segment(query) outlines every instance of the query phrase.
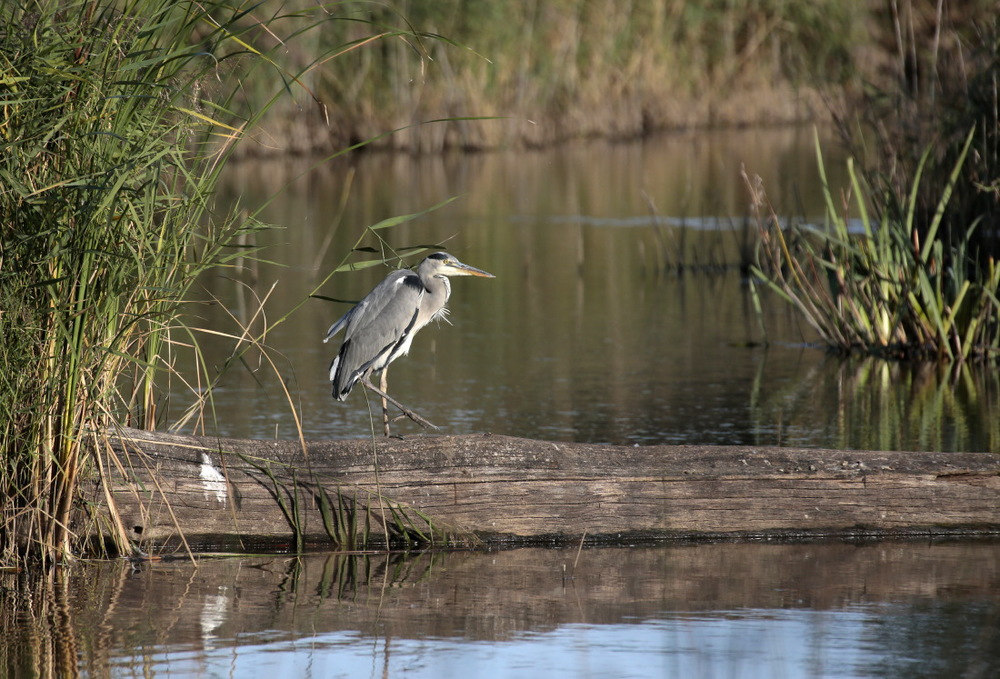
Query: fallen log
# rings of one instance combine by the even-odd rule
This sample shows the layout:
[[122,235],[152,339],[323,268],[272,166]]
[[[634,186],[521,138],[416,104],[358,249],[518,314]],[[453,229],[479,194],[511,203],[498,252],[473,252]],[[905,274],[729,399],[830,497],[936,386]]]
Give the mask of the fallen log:
[[821,536],[901,536],[1000,533],[1000,454],[850,451],[750,446],[614,446],[536,441],[497,435],[417,436],[403,440],[285,441],[221,439],[124,430],[110,439],[101,459],[101,474],[86,488],[87,519],[76,528],[92,537],[106,539],[112,530],[139,546],[164,548],[186,543],[192,550],[281,548],[300,549],[319,544],[361,549],[389,540],[438,544],[527,544],[703,538],[797,538]]

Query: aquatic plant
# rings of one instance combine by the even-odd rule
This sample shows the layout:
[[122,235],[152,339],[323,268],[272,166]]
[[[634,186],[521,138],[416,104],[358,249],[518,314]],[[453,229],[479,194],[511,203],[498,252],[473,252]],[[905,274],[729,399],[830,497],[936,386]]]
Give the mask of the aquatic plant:
[[[924,229],[915,217],[921,188],[921,170],[931,149],[926,152],[904,204],[903,221],[892,218],[899,212],[883,207],[892,195],[876,192],[860,177],[851,160],[848,165],[851,187],[839,210],[827,183],[818,141],[816,151],[827,204],[827,224],[822,227],[800,224],[782,228],[760,185],[744,173],[756,209],[761,239],[753,275],[798,309],[831,348],[845,352],[860,351],[893,358],[986,359],[1000,357],[1000,267],[991,256],[981,264],[969,248],[979,220],[969,223],[964,239],[948,243],[938,232],[976,131],[969,132],[930,224]],[[872,217],[871,202],[883,205],[879,221]]]
[[[714,125],[808,121],[827,112],[818,93],[840,85],[851,72],[851,52],[863,36],[867,10],[833,0],[705,0],[699,3],[658,0],[611,4],[556,0],[514,0],[499,3],[470,0],[438,0],[434,2],[341,2],[329,5],[330,14],[347,20],[327,23],[314,37],[316,48],[378,42],[378,49],[355,49],[310,78],[310,88],[330,104],[328,114],[335,125],[318,131],[317,118],[285,101],[274,129],[281,129],[280,145],[301,152],[370,138],[417,121],[452,118],[448,124],[416,127],[380,139],[378,144],[412,152],[436,152],[444,148],[480,149],[511,145],[539,146],[582,137],[636,138],[657,130]],[[384,38],[409,31],[413,25],[432,29],[436,39]],[[497,117],[496,123],[474,125],[462,118],[471,114]],[[302,9],[311,4],[305,0],[285,0],[280,7]],[[463,47],[458,49],[441,35],[459,38]],[[279,3],[262,2],[262,11]]]
[[[945,13],[941,2],[934,6],[906,2],[888,6],[889,15],[879,22],[897,59],[839,121],[861,169],[849,164],[851,188],[838,202],[825,188],[828,223],[824,228],[795,227],[786,233],[770,224],[762,227],[761,255],[756,273],[799,309],[831,347],[905,358],[990,359],[1000,356],[1000,303],[998,299],[1000,244],[1000,109],[997,96],[1000,86],[1000,30],[992,14],[984,19],[972,1]],[[748,179],[757,210],[769,211],[761,188]],[[824,185],[826,178],[818,142],[817,157]]]
[[[219,371],[240,363],[252,348],[273,366],[260,335],[244,327],[230,333],[234,351],[222,367],[206,366],[199,348],[199,333],[220,331],[199,327],[184,306],[198,300],[197,281],[205,272],[238,266],[252,251],[253,234],[262,225],[236,209],[216,215],[212,197],[218,175],[235,148],[253,135],[262,115],[292,90],[302,90],[322,109],[304,83],[307,72],[354,45],[317,53],[297,71],[286,70],[275,58],[289,43],[278,38],[278,27],[293,19],[293,37],[330,19],[326,13],[254,16],[251,9],[226,2],[171,0],[13,0],[0,6],[0,331],[0,407],[0,560],[28,552],[55,561],[72,557],[78,545],[73,519],[92,510],[79,502],[82,480],[101,482],[123,469],[107,439],[118,426],[154,428],[165,421],[172,381],[195,393],[194,404],[180,419],[202,428],[211,415],[211,392]],[[131,546],[108,494],[107,536],[113,549],[126,553]],[[246,84],[260,70],[274,71],[279,87],[265,95],[248,98]],[[290,417],[298,417],[289,395]]]
[[192,341],[180,309],[199,274],[210,267],[227,265],[238,253],[234,242],[257,227],[252,220],[211,215],[211,193],[228,148],[214,143],[224,132],[239,137],[222,110],[199,97],[198,89],[219,65],[200,43],[235,39],[199,3],[137,0],[131,2],[12,2],[0,12],[0,54],[5,72],[0,97],[2,132],[0,211],[0,331],[6,339],[0,348],[0,400],[7,415],[2,424],[3,467],[0,476],[5,553],[17,542],[55,559],[71,554],[74,534],[71,522],[80,477],[91,467],[95,438],[115,424],[153,428],[163,403],[158,394],[172,370],[176,345]]

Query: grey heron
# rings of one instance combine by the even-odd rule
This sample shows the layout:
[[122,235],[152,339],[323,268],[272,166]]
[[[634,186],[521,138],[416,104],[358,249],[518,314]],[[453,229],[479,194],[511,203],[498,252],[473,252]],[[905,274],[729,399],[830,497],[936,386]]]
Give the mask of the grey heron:
[[[344,329],[344,336],[341,346],[329,369],[333,397],[339,401],[345,400],[357,381],[382,398],[384,432],[389,435],[388,401],[401,410],[404,415],[426,428],[435,426],[387,395],[387,368],[392,361],[408,352],[415,334],[432,320],[447,318],[447,304],[451,291],[449,276],[474,276],[494,278],[492,274],[465,264],[448,253],[439,252],[427,256],[414,270],[404,269],[393,271],[359,302],[328,329],[324,343]],[[370,380],[371,374],[381,372],[381,389],[375,387]]]

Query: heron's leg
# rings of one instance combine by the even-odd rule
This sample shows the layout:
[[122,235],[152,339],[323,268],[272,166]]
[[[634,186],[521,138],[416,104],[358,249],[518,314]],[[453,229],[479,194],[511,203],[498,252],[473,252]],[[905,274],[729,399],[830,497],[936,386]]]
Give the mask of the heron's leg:
[[383,393],[381,397],[382,412],[384,429],[384,435],[389,438],[390,434],[390,423],[388,411],[387,392],[387,379],[388,365],[381,371],[380,384],[380,388]]
[[398,401],[371,383],[370,376],[364,374],[359,380],[364,386],[374,393],[378,395],[400,410],[407,417],[424,428],[438,429],[438,427],[424,418],[418,415],[404,406]]

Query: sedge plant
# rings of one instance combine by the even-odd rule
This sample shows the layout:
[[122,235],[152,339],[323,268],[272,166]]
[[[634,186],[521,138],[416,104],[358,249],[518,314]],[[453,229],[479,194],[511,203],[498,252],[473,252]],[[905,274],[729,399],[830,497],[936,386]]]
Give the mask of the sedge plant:
[[0,350],[0,397],[5,413],[0,432],[0,513],[4,526],[3,551],[36,553],[57,561],[74,553],[73,513],[80,479],[93,471],[94,440],[116,424],[152,428],[157,421],[158,387],[170,364],[170,349],[182,327],[180,307],[200,273],[235,256],[231,246],[249,226],[232,216],[210,218],[212,189],[220,167],[220,155],[208,153],[209,133],[220,129],[192,96],[191,88],[216,67],[194,38],[221,40],[223,29],[206,22],[204,9],[196,3],[138,0],[131,2],[13,2],[0,9],[2,40],[0,191],[0,331],[6,339]]
[[[81,500],[80,485],[122,470],[107,439],[120,426],[152,429],[163,421],[171,379],[194,386],[196,403],[211,408],[206,392],[218,377],[196,358],[195,376],[183,372],[181,355],[199,357],[198,332],[185,312],[205,272],[236,265],[247,255],[248,233],[263,227],[236,207],[217,215],[212,196],[219,173],[236,147],[245,142],[266,143],[266,135],[255,136],[261,119],[276,102],[295,93],[324,109],[308,86],[308,75],[337,55],[362,47],[366,41],[324,48],[292,72],[278,65],[288,43],[277,37],[282,26],[293,39],[330,20],[330,12],[316,6],[313,13],[254,15],[263,7],[222,1],[142,0],[12,0],[0,6],[0,331],[5,339],[0,345],[0,561],[33,555],[55,562],[72,558],[79,550],[78,520],[89,512]],[[268,96],[255,96],[246,85],[260,70],[276,74],[281,85]],[[110,526],[113,552],[131,549],[123,529]],[[245,348],[258,346],[260,339],[238,331],[232,337]]]
[[929,224],[922,227],[916,217],[922,170],[931,150],[926,151],[907,195],[899,202],[891,192],[880,193],[870,188],[848,160],[849,188],[839,209],[827,182],[818,140],[816,152],[827,208],[827,224],[820,228],[799,224],[783,230],[760,185],[744,174],[756,210],[760,236],[757,265],[752,268],[755,277],[800,311],[828,347],[840,352],[861,352],[896,359],[993,360],[1000,356],[1000,267],[992,257],[981,258],[969,248],[979,220],[966,224],[965,238],[946,240],[939,236],[946,209],[975,134],[970,129]]

